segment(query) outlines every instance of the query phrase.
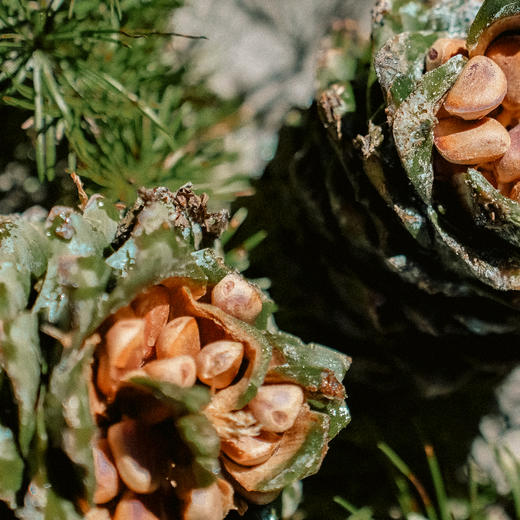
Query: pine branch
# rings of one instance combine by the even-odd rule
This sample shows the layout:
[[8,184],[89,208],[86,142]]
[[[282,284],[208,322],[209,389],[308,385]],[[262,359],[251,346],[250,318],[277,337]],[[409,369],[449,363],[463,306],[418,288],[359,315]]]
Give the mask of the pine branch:
[[[49,0],[37,2],[5,0],[0,7],[0,98],[3,103],[32,113],[32,128],[38,173],[41,180],[53,178],[57,161],[64,158],[57,148],[65,141],[80,176],[88,179],[87,189],[101,190],[111,197],[128,202],[134,201],[137,188],[161,183],[175,190],[190,179],[197,185],[214,185],[210,182],[212,170],[218,165],[234,158],[224,150],[221,140],[207,129],[220,125],[229,130],[237,123],[230,115],[236,110],[237,102],[221,103],[200,84],[187,84],[186,64],[169,65],[164,58],[165,45],[171,37],[205,38],[169,31],[168,24],[172,9],[180,6],[180,1],[156,0],[147,3],[140,0],[112,0],[108,4],[101,0]],[[217,192],[229,196],[235,189],[242,190],[248,184],[243,178],[237,183],[217,185]]]

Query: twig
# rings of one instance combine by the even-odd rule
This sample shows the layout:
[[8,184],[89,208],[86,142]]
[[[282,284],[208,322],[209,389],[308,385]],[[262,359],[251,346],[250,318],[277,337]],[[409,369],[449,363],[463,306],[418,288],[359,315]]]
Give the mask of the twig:
[[69,173],[77,189],[79,198],[80,198],[80,202],[79,206],[82,211],[84,210],[88,202],[88,196],[84,190],[82,182],[80,178],[75,172],[71,171]]

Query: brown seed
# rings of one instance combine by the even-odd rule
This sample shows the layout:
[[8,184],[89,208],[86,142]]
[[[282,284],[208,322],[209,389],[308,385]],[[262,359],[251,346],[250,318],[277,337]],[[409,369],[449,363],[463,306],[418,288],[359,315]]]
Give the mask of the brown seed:
[[501,37],[494,41],[486,51],[486,55],[494,61],[501,69],[504,73],[507,80],[507,93],[503,101],[503,105],[508,109],[518,111],[520,108],[520,35],[508,35]]
[[195,318],[187,316],[172,319],[161,331],[157,339],[156,346],[156,354],[158,359],[167,358],[186,354],[195,357],[200,350],[200,346],[199,329]]
[[113,461],[108,444],[107,439],[99,439],[93,449],[95,474],[96,482],[96,487],[94,495],[94,503],[99,504],[103,504],[113,499],[119,493],[119,477]]
[[500,105],[507,92],[507,80],[500,67],[492,60],[484,56],[474,56],[465,66],[445,99],[444,108],[452,115],[467,120],[480,119]]
[[145,332],[145,339],[147,347],[153,347],[161,330],[168,321],[170,306],[169,291],[164,287],[155,285],[139,296],[132,302],[132,306],[138,317],[144,318],[146,323]]
[[236,438],[221,439],[221,449],[226,455],[237,463],[244,466],[253,466],[264,462],[271,457],[279,445],[280,439],[276,434],[269,432],[262,432],[259,436],[255,437],[248,436],[244,436]]
[[194,358],[188,355],[181,355],[174,358],[156,360],[148,363],[144,367],[145,372],[156,380],[168,382],[183,387],[190,387],[195,384],[197,375],[197,370]]
[[198,378],[204,383],[214,388],[218,389],[226,387],[231,384],[238,372],[243,358],[244,350],[242,343],[224,340],[220,340],[207,344],[198,354],[196,360]]
[[426,56],[426,70],[429,71],[434,69],[445,63],[452,57],[458,54],[461,54],[467,56],[467,50],[465,44],[465,40],[453,38],[441,38],[436,40],[429,50]]
[[108,355],[105,350],[101,350],[99,355],[98,362],[98,366],[96,380],[96,384],[98,389],[106,396],[111,396],[115,392],[116,386],[116,382],[112,378],[110,367],[110,363]]
[[205,488],[192,489],[183,497],[185,504],[182,516],[182,520],[223,520],[227,512],[224,512],[222,494],[216,482]]
[[441,119],[434,130],[434,144],[441,155],[450,163],[472,165],[493,161],[505,154],[509,147],[511,141],[507,130],[495,120],[490,118],[484,118],[479,121],[464,121],[457,118]]
[[113,520],[159,520],[159,518],[148,509],[139,498],[132,493],[127,492],[118,503],[114,515]]
[[150,448],[155,445],[142,427],[136,421],[129,419],[124,420],[109,427],[107,436],[110,449],[120,476],[123,481],[132,491],[142,494],[148,494],[154,492],[159,486],[154,450]]
[[520,125],[518,125],[509,131],[510,141],[511,139],[511,145],[504,155],[495,162],[494,169],[496,178],[499,183],[508,183],[516,181],[520,179]]
[[235,317],[248,323],[253,323],[262,311],[262,300],[258,290],[252,285],[245,280],[238,274],[229,274],[222,279],[213,289],[211,297],[212,304],[218,307],[227,313]]
[[273,384],[260,387],[256,396],[250,401],[249,406],[254,416],[262,426],[264,430],[272,432],[283,432],[292,427],[299,413],[304,400],[303,390],[299,386],[291,384]]
[[110,328],[106,335],[106,349],[110,364],[119,369],[123,369],[127,370],[139,367],[142,363],[147,351],[144,341],[145,322],[141,319],[135,318],[136,319],[122,320],[117,322]]

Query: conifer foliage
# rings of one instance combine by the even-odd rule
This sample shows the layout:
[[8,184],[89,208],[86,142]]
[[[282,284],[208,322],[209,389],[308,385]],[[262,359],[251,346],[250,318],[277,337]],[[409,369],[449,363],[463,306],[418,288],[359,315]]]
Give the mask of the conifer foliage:
[[[224,149],[215,128],[226,128],[227,117],[236,109],[236,102],[224,103],[206,90],[202,82],[189,84],[186,77],[187,66],[179,56],[173,56],[168,47],[173,38],[200,37],[174,33],[169,26],[172,11],[181,5],[180,1],[98,0],[45,0],[38,1],[6,0],[0,4],[0,100],[28,114],[25,127],[34,141],[38,175],[41,180],[53,179],[61,161],[66,159],[69,170],[88,180],[87,186],[114,199],[132,203],[139,187],[161,185],[176,189],[189,180],[204,189],[211,188],[207,182],[214,166],[232,158]],[[231,190],[219,185],[215,190],[228,196]]]

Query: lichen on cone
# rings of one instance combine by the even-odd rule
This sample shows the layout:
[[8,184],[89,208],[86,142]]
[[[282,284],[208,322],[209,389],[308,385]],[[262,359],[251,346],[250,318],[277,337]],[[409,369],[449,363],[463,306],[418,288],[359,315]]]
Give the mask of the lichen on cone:
[[306,345],[293,336],[279,332],[271,318],[272,303],[254,284],[227,268],[210,247],[226,225],[226,214],[208,212],[205,199],[184,186],[174,194],[163,188],[142,191],[134,207],[123,213],[99,196],[92,196],[79,210],[57,206],[47,215],[38,209],[2,218],[0,225],[1,357],[2,410],[0,416],[3,455],[0,464],[0,499],[16,518],[161,519],[224,519],[231,509],[243,514],[251,503],[266,503],[275,499],[286,486],[319,470],[329,442],[350,420],[341,381],[351,361],[344,355],[316,344]]

